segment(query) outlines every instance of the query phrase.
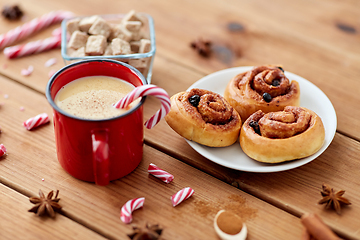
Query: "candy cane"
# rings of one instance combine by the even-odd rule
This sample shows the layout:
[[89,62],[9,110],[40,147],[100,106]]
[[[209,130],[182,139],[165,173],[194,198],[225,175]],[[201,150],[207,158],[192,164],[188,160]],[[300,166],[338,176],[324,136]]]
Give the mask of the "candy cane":
[[61,27],[54,29],[52,32],[52,36],[61,36],[62,32],[62,28]]
[[0,35],[0,49],[2,49],[8,46],[9,46],[16,41],[18,41],[24,39],[30,35],[43,29],[53,24],[60,22],[65,19],[69,18],[73,16],[73,13],[66,11],[55,11],[48,13],[38,18],[36,18],[27,23],[23,24],[23,25],[11,30],[4,34]]
[[21,74],[24,76],[30,76],[34,70],[34,68],[31,64],[27,69],[23,69],[21,70]]
[[27,120],[23,123],[23,126],[28,130],[30,130],[34,128],[44,124],[48,122],[49,122],[49,118],[47,114],[45,113],[41,113],[43,114],[40,114]]
[[174,178],[174,176],[167,172],[161,169],[154,164],[152,163],[151,162],[148,168],[148,173],[149,173],[154,176],[160,179],[164,182],[166,183],[170,183]]
[[57,63],[57,59],[55,58],[51,58],[47,60],[44,65],[45,67],[49,67]]
[[152,95],[158,98],[161,102],[161,107],[150,119],[145,122],[145,126],[149,129],[153,128],[170,110],[171,105],[169,96],[165,90],[154,85],[148,84],[150,85],[144,85],[137,87],[132,91],[120,100],[115,104],[114,103],[114,107],[119,108],[125,108],[136,99],[143,96]]
[[121,211],[121,215],[120,217],[123,222],[129,224],[127,223],[131,223],[132,219],[132,213],[133,211],[143,207],[143,206],[145,199],[144,197],[140,198],[136,198],[128,201],[122,206]]
[[41,40],[30,42],[26,44],[9,47],[5,48],[3,52],[9,59],[16,58],[32,54],[34,54],[61,47],[61,36],[53,36],[48,38]]
[[0,157],[1,157],[5,154],[7,150],[3,144],[0,144]]
[[192,188],[188,187],[185,188],[179,191],[171,197],[171,200],[174,208],[176,206],[193,195],[194,191]]

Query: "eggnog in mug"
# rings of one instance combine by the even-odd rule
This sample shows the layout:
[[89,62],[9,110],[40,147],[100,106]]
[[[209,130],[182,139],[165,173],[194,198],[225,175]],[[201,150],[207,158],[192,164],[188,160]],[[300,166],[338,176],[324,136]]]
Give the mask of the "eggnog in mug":
[[86,119],[106,119],[118,116],[124,113],[130,108],[138,103],[141,99],[138,99],[131,104],[127,109],[118,109],[112,106],[135,88],[132,84],[120,79],[106,76],[91,76],[77,79],[65,85],[58,92],[54,100],[56,105],[64,111],[74,116]]

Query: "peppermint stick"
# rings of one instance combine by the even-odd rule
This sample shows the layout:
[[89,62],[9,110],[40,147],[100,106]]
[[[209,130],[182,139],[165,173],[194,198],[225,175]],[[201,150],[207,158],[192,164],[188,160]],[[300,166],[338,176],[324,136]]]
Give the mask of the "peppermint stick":
[[30,130],[46,123],[49,122],[49,118],[47,114],[45,113],[41,113],[43,114],[40,114],[27,120],[23,123],[23,126],[28,130]]
[[24,24],[1,35],[0,36],[0,50],[8,46],[17,41],[24,39],[32,34],[37,32],[53,24],[60,22],[65,19],[73,16],[73,13],[66,11],[53,11],[42,16],[34,19]]
[[170,183],[174,178],[175,177],[171,174],[161,169],[154,164],[152,163],[151,162],[148,168],[148,173],[149,173],[154,176],[160,179],[164,182],[166,183]]
[[145,126],[149,129],[153,128],[170,110],[171,105],[169,96],[165,90],[154,85],[148,84],[150,85],[144,85],[137,87],[136,88],[121,99],[115,104],[114,103],[114,107],[119,108],[125,108],[135,100],[140,97],[151,95],[157,97],[161,102],[161,107],[150,119],[145,122]]
[[28,44],[18,45],[14,46],[5,48],[3,52],[9,59],[16,58],[24,56],[38,53],[62,47],[61,46],[61,36],[54,36],[45,39],[27,43]]
[[121,211],[120,219],[126,224],[131,223],[132,219],[132,213],[133,211],[143,207],[143,206],[145,199],[144,197],[140,198],[136,198],[128,201],[122,206]]
[[1,157],[5,154],[7,150],[3,144],[0,144],[0,157]]
[[176,206],[193,195],[194,191],[192,188],[188,187],[185,188],[179,191],[171,197],[171,200],[174,208]]

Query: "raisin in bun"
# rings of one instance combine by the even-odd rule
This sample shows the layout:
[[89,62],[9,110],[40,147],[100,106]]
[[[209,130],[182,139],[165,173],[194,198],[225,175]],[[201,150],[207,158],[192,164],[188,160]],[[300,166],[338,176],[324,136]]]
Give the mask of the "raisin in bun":
[[171,107],[170,112],[166,115],[165,120],[172,129],[185,138],[204,145],[212,147],[222,147],[231,145],[236,142],[239,136],[241,125],[241,118],[237,112],[221,95],[207,90],[199,89],[192,89],[186,92],[180,92],[171,97]]
[[261,110],[265,113],[283,110],[285,106],[299,106],[300,100],[300,88],[298,82],[293,80],[291,83],[285,75],[281,67],[273,66],[257,66],[246,72],[241,73],[234,77],[228,84],[225,90],[224,95],[225,99],[237,110],[241,117],[242,121],[245,121],[250,115],[259,110]]
[[310,110],[302,107],[291,106],[287,106],[283,111],[273,112],[265,114],[260,110],[250,116],[243,124],[240,135],[240,144],[243,151],[250,157],[260,162],[275,163],[307,157],[317,152],[323,145],[325,137],[325,130],[321,119],[317,114]]

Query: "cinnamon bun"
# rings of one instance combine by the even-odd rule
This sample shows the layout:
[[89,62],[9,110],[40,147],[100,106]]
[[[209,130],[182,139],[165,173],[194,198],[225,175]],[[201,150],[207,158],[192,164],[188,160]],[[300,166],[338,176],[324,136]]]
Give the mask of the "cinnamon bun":
[[325,137],[325,130],[321,118],[314,112],[306,108],[293,106],[286,106],[283,111],[265,113],[260,110],[251,115],[243,124],[240,135],[240,145],[245,154],[254,159],[261,162],[274,163],[303,158],[311,155],[317,152],[323,145]]
[[194,88],[188,91],[178,93],[171,97],[171,107],[170,112],[166,115],[165,120],[172,129],[185,138],[204,145],[212,147],[222,147],[231,145],[236,142],[239,136],[241,125],[241,118],[235,109],[219,94],[206,90]]
[[269,112],[279,111],[283,110],[285,106],[299,106],[300,100],[300,88],[298,82],[294,80],[290,82],[288,78],[285,75],[281,67],[271,66],[257,66],[249,71],[239,74],[232,79],[228,84],[225,90],[224,95],[225,99],[237,110],[240,115],[242,120],[245,121],[250,115],[259,110],[261,110],[266,113]]

